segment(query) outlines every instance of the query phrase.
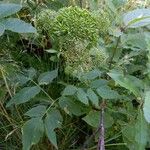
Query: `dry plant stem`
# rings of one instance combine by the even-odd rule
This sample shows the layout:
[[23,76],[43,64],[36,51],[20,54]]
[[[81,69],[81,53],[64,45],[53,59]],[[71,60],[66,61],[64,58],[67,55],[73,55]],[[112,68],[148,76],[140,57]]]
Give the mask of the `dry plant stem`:
[[104,123],[104,113],[105,101],[103,101],[101,106],[100,119],[99,129],[100,135],[99,137],[97,150],[105,150],[105,143],[104,136],[105,132]]
[[[13,97],[10,89],[6,78],[4,73],[2,69],[1,68],[1,72],[5,85],[7,90],[11,98]],[[23,120],[15,104],[15,108],[17,112],[19,117],[20,117],[21,121],[23,121]]]
[[10,118],[2,103],[0,101],[0,110],[1,112],[6,118],[9,122],[9,123],[13,124],[13,123]]
[[12,95],[10,89],[8,85],[7,80],[2,69],[1,68],[1,72],[5,85],[10,96],[12,99]]

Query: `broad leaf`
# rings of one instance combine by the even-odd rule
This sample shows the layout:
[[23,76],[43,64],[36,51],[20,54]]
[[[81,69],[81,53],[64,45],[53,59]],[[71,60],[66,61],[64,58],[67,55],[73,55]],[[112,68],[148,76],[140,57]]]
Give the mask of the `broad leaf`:
[[128,144],[125,146],[129,148],[129,150],[137,149],[135,150],[143,150],[146,148],[144,147],[141,149],[139,149],[139,147],[138,143],[135,142],[135,123],[129,123],[128,125],[123,128],[122,129],[122,133],[123,141]]
[[95,80],[91,82],[90,86],[91,88],[95,88],[95,89],[100,87],[104,85],[107,85],[108,81],[103,79],[97,79],[99,80]]
[[[99,127],[100,119],[100,112],[96,111],[91,111],[88,115],[83,118],[82,119],[88,124],[93,127],[98,128]],[[114,122],[113,118],[107,113],[105,113],[104,118],[104,124],[105,128],[108,128],[112,126]]]
[[132,11],[131,11],[125,14],[123,18],[125,25],[129,27],[129,28],[133,28],[142,27],[150,24],[150,9],[137,9]]
[[58,75],[58,70],[57,69],[55,70],[43,73],[39,76],[38,81],[40,85],[44,85],[45,84],[46,85],[52,82]]
[[57,144],[56,134],[54,130],[54,129],[59,128],[60,128],[62,123],[63,119],[59,111],[54,109],[50,110],[47,114],[47,115],[45,119],[45,125],[46,133],[48,137],[48,138],[52,144],[57,148],[55,149],[58,149]]
[[138,146],[144,147],[142,146],[146,146],[147,142],[149,141],[148,134],[149,134],[148,131],[148,126],[146,121],[145,120],[144,115],[143,117],[143,112],[140,110],[138,115],[136,124],[135,125],[135,130],[136,132],[135,137],[135,141],[140,145]]
[[87,95],[92,103],[96,106],[99,106],[99,101],[98,97],[92,89],[88,89],[87,91]]
[[120,99],[121,97],[118,93],[117,91],[111,90],[111,88],[107,86],[104,86],[100,87],[96,90],[99,95],[100,96],[104,99],[107,99],[105,100],[110,99]]
[[89,104],[87,95],[85,91],[81,88],[80,87],[77,91],[77,96],[78,100],[87,105],[88,104]]
[[5,30],[5,26],[1,23],[0,24],[0,36],[2,36]]
[[42,137],[44,133],[44,126],[43,122],[41,118],[33,118],[31,119],[24,124],[22,128],[22,138],[23,146],[23,150],[30,150],[31,146],[38,143],[39,141]]
[[149,140],[149,136],[148,138],[149,132],[148,126],[144,118],[141,110],[140,109],[137,119],[132,122],[128,123],[126,127],[122,129],[122,133],[124,142],[128,143],[127,144],[126,146],[131,150],[135,149],[140,150],[145,150],[147,143]]
[[[121,41],[123,45],[123,47],[128,49],[129,48],[135,51],[136,49],[136,51],[141,50],[145,50],[147,48],[147,44],[145,38],[145,34],[141,33],[134,33],[130,34],[125,34],[121,36]],[[138,52],[137,53],[138,55]]]
[[45,114],[46,110],[46,106],[40,105],[36,107],[34,107],[25,113],[25,115],[32,117],[41,117]]
[[140,96],[140,90],[143,89],[143,82],[137,78],[133,76],[129,75],[123,75],[122,73],[115,71],[111,71],[113,72],[107,74],[118,84],[123,87],[127,89],[131,92],[136,96]]
[[22,74],[17,74],[16,77],[15,81],[20,85],[24,85],[25,84],[29,81],[30,81],[30,78],[29,78]]
[[7,19],[2,21],[2,22],[4,25],[6,29],[7,30],[8,30],[19,33],[36,33],[36,30],[32,25],[21,20],[16,18],[9,18]]
[[11,15],[18,12],[20,9],[21,11],[22,6],[18,4],[15,4],[9,3],[7,4],[0,4],[0,18],[3,18]]
[[31,87],[26,87],[22,89],[17,93],[15,95],[7,104],[7,108],[8,107],[13,104],[19,104],[24,103],[30,100],[36,96],[36,95],[40,93],[41,89],[39,87],[35,86]]
[[34,68],[30,67],[32,68],[26,69],[25,70],[25,75],[30,79],[32,79],[36,76],[37,72]]
[[95,69],[96,70],[93,70],[83,75],[82,78],[84,80],[92,80],[96,78],[101,76],[101,72],[99,70]]
[[150,91],[146,91],[145,93],[144,106],[143,105],[144,116],[147,122],[150,123]]
[[35,69],[31,67],[31,68],[23,70],[24,71],[20,74],[17,74],[16,79],[15,79],[18,84],[19,82],[19,85],[23,85],[27,83],[28,81],[33,80],[33,79],[36,75],[37,73]]
[[72,114],[78,116],[80,116],[84,114],[88,111],[87,107],[82,103],[76,100],[70,99],[72,98],[65,97],[61,97],[59,100],[59,104],[60,106],[67,114],[72,115]]
[[76,87],[72,85],[70,85],[66,86],[66,87],[62,93],[63,96],[72,95],[74,95],[76,93],[77,89]]

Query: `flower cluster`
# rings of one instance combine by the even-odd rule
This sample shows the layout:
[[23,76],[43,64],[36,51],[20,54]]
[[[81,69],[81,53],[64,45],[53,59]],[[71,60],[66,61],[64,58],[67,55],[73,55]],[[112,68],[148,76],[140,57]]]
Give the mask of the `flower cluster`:
[[91,56],[90,51],[92,48],[97,46],[97,44],[100,35],[107,31],[110,24],[110,22],[108,18],[106,13],[102,12],[93,13],[85,9],[82,9],[78,7],[66,7],[61,9],[57,12],[49,10],[40,13],[38,18],[37,21],[37,27],[45,31],[53,40],[58,42],[59,43],[58,48],[61,52],[65,60],[66,68],[66,72],[70,74],[74,72],[85,72],[91,70],[94,66],[95,64],[100,63],[105,60],[104,57],[105,54],[100,51],[95,50],[95,55],[93,61],[93,56]]

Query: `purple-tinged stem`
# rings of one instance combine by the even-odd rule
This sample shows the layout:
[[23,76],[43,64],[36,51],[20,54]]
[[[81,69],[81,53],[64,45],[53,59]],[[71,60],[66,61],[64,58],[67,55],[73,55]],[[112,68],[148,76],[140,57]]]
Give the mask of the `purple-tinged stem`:
[[99,128],[100,136],[99,137],[97,150],[105,150],[105,143],[104,136],[105,132],[104,123],[104,101],[101,108],[100,117],[100,123]]

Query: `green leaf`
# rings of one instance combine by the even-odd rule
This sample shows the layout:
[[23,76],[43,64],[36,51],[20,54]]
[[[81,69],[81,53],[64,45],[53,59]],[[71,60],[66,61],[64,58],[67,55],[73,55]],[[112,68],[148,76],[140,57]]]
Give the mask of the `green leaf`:
[[0,36],[2,36],[5,30],[5,26],[1,23],[0,24]]
[[33,80],[33,79],[36,75],[37,73],[35,69],[31,67],[31,68],[23,70],[23,72],[19,74],[16,75],[15,81],[18,83],[20,84],[18,85],[23,85],[27,83],[28,81]]
[[124,142],[128,143],[127,144],[126,146],[131,150],[135,149],[140,150],[145,150],[148,140],[149,142],[148,134],[149,136],[149,131],[148,126],[143,116],[143,114],[141,110],[140,110],[138,114],[138,115],[137,119],[132,122],[128,123],[127,126],[122,129],[122,133]]
[[[90,111],[88,115],[83,118],[82,119],[88,124],[93,127],[98,128],[99,127],[100,119],[100,112],[96,111]],[[105,128],[107,128],[111,127],[114,123],[114,121],[112,117],[107,113],[105,113],[104,116],[104,120]]]
[[123,18],[124,24],[129,28],[133,28],[142,27],[150,24],[150,9],[138,9],[131,11],[125,14]]
[[18,12],[20,9],[21,11],[22,6],[18,4],[15,4],[9,3],[7,4],[0,4],[0,18],[3,18],[11,15]]
[[36,76],[37,72],[34,68],[31,67],[31,68],[25,70],[25,75],[30,79],[32,79]]
[[113,3],[116,8],[119,8],[123,6],[127,1],[128,0],[112,0]]
[[[129,149],[130,150],[137,149],[135,150],[140,150],[139,148],[138,142],[137,144],[135,141],[135,127],[134,129],[135,125],[134,123],[128,123],[130,124],[126,124],[128,125],[123,128],[122,129],[122,133],[123,141],[128,144],[126,145]],[[144,148],[141,149],[142,150],[144,150]]]
[[96,78],[101,76],[101,72],[99,70],[95,69],[96,70],[93,70],[87,73],[82,76],[83,80],[92,80]]
[[17,74],[16,76],[16,80],[15,80],[19,85],[23,85],[27,83],[29,80],[30,82],[30,78],[29,78],[22,74]]
[[106,0],[106,2],[105,0],[106,4],[111,11],[115,14],[117,15],[117,9],[116,9],[114,4],[113,4],[112,0]]
[[98,97],[92,89],[88,89],[87,91],[87,95],[92,103],[96,106],[99,106],[99,101]]
[[38,106],[37,106],[31,109],[24,114],[31,117],[43,117],[44,113],[45,115],[46,110],[46,106],[40,105]]
[[93,127],[97,128],[99,126],[100,118],[100,112],[96,111],[93,111],[89,112],[89,114],[83,118],[82,119],[88,124]]
[[21,20],[16,18],[9,18],[7,19],[2,21],[2,22],[4,25],[6,30],[8,30],[19,33],[36,33],[36,30],[32,25]]
[[77,96],[78,100],[87,105],[89,104],[87,95],[85,91],[81,88],[80,87],[77,91]]
[[143,106],[144,116],[147,122],[150,123],[150,91],[146,91],[145,94],[144,105]]
[[33,118],[31,119],[24,124],[22,128],[22,138],[23,146],[23,150],[30,150],[31,146],[38,143],[42,137],[44,133],[44,126],[43,122],[41,118]]
[[112,71],[112,72],[107,74],[118,84],[123,87],[127,89],[131,92],[136,96],[138,96],[136,97],[140,96],[140,90],[144,88],[143,86],[143,82],[137,78],[133,76],[129,75],[124,75],[118,71]]
[[38,81],[40,85],[46,85],[51,83],[58,75],[58,70],[56,69],[57,70],[50,71],[43,73],[39,76]]
[[54,130],[54,129],[59,128],[60,128],[62,123],[63,119],[59,111],[54,109],[50,110],[47,114],[47,115],[45,119],[45,125],[46,133],[50,141],[56,148],[57,149],[58,149],[57,144],[56,134]]
[[100,87],[104,85],[107,85],[108,81],[103,79],[97,79],[99,80],[95,80],[91,82],[90,86],[91,88],[95,88],[95,89]]
[[40,93],[41,89],[39,87],[35,86],[31,87],[26,87],[22,89],[17,93],[15,95],[7,104],[7,108],[8,107],[13,104],[19,104],[24,103],[30,100],[36,96],[36,95]]
[[137,49],[138,50],[143,50],[147,48],[147,44],[145,38],[145,34],[143,33],[131,33],[133,34],[129,33],[131,34],[125,34],[121,36],[121,41],[122,43],[124,48],[129,48],[135,51],[135,49],[138,55]]
[[66,86],[66,87],[62,93],[63,96],[72,95],[74,95],[76,93],[77,89],[76,87],[72,85],[70,85]]
[[59,104],[60,106],[67,114],[72,115],[72,114],[78,116],[80,116],[84,114],[88,111],[87,107],[82,103],[80,101],[74,100],[70,98],[66,97],[61,97],[59,100]]
[[145,147],[148,141],[149,141],[148,136],[149,132],[148,134],[148,126],[146,121],[145,120],[144,115],[143,117],[143,113],[140,109],[138,116],[137,121],[135,125],[135,129],[136,133],[135,136],[135,140],[139,145],[140,147],[140,145],[143,146],[144,145]]
[[104,86],[100,87],[96,90],[99,95],[100,96],[104,99],[107,99],[105,100],[110,99],[120,99],[121,97],[118,93],[117,91],[111,90],[111,88],[107,86]]

